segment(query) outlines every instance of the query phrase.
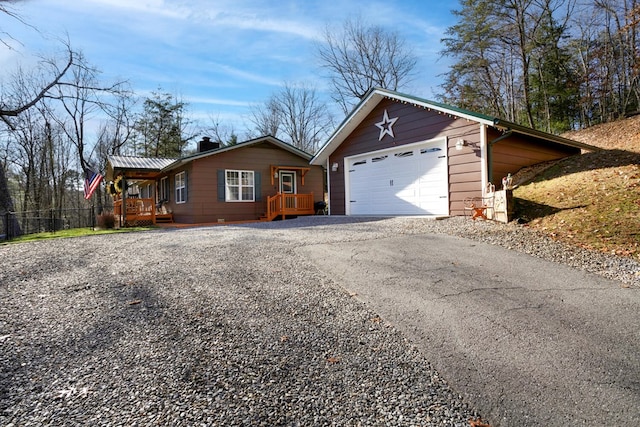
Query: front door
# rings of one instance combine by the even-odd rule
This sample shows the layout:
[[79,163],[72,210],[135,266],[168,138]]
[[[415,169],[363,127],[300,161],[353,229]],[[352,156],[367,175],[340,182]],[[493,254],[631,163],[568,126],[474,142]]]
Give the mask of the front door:
[[284,196],[285,206],[286,208],[295,209],[296,205],[296,201],[295,197],[287,197],[287,195],[291,195],[296,194],[296,171],[280,171],[280,191]]

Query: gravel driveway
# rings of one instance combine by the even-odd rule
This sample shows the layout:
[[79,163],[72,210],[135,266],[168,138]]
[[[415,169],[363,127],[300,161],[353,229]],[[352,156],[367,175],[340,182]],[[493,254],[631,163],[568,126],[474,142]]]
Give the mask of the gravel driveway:
[[59,425],[341,425],[428,425],[469,426],[469,419],[481,415],[467,405],[404,336],[302,257],[296,249],[304,245],[348,241],[363,241],[398,235],[431,232],[458,234],[556,258],[622,281],[629,286],[638,286],[640,267],[634,261],[559,249],[558,244],[512,226],[469,221],[462,218],[439,221],[414,218],[375,219],[334,217],[313,217],[274,223],[118,234],[0,246],[0,424],[22,426]]

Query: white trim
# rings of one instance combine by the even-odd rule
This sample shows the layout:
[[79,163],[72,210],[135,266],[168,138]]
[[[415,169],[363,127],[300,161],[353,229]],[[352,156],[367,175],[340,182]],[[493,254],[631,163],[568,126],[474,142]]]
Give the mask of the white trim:
[[279,188],[280,192],[284,194],[282,185],[283,183],[282,174],[291,175],[293,176],[292,184],[293,188],[293,193],[286,193],[289,194],[297,194],[297,175],[296,171],[286,170],[281,169],[279,172]]
[[[238,203],[255,202],[255,195],[256,191],[255,184],[255,172],[252,170],[247,170],[225,169],[225,202],[234,203]],[[230,199],[229,194],[229,185],[227,181],[229,171],[238,174],[238,185],[233,187],[238,187],[238,199]],[[252,198],[246,200],[242,198],[242,192],[243,188],[249,187],[249,185],[242,186],[242,173],[251,173],[251,180]]]
[[482,194],[484,194],[486,188],[489,181],[488,172],[489,167],[488,163],[487,150],[487,143],[486,139],[487,135],[487,126],[484,124],[480,124],[480,150],[481,158],[480,162],[481,166],[481,182]]
[[[175,204],[182,204],[186,203],[186,191],[187,187],[186,176],[186,171],[182,171],[175,174],[174,180],[175,192]],[[181,180],[182,184],[179,188],[178,183],[178,176],[182,176]],[[178,196],[178,191],[181,190],[180,195],[180,199]]]
[[[327,158],[326,165],[326,177],[327,187],[328,207],[328,212],[327,212],[330,217],[331,214],[331,180],[329,175],[330,173],[330,160],[331,159]],[[323,192],[324,194],[324,190],[323,188]]]
[[[359,157],[364,157],[375,154],[381,154],[387,152],[395,151],[402,148],[413,148],[420,145],[431,144],[440,142],[444,142],[446,148],[448,141],[448,136],[442,136],[431,139],[408,144],[399,145],[382,149],[355,154],[344,158],[347,159],[353,159]],[[448,153],[446,153],[448,159]]]
[[342,167],[344,176],[344,193],[345,215],[349,216],[351,214],[350,189],[351,188],[350,184],[349,161],[352,158],[358,156],[365,155],[368,153],[363,153],[355,156],[345,157],[343,159],[343,163]]

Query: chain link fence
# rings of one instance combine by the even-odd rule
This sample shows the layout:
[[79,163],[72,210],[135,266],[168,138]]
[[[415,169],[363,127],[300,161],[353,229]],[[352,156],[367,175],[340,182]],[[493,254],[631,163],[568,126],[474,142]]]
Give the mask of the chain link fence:
[[36,211],[14,212],[6,212],[0,213],[0,240],[10,240],[21,235],[34,234],[44,232],[53,232],[75,228],[93,228],[96,224],[96,217],[93,206],[89,208]]

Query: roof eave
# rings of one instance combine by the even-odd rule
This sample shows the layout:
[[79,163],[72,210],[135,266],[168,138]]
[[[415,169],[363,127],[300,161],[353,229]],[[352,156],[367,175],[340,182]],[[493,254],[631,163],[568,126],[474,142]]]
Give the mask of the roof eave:
[[197,153],[187,157],[179,159],[163,168],[163,172],[169,171],[189,162],[206,157],[223,153],[264,142],[268,142],[309,161],[313,156],[308,153],[280,140],[277,138],[270,135],[267,135],[237,144],[216,149],[201,153]]
[[498,119],[494,119],[493,126],[501,130],[510,130],[517,133],[543,139],[587,151],[600,151],[601,148],[577,141],[541,131],[533,129],[507,121]]

